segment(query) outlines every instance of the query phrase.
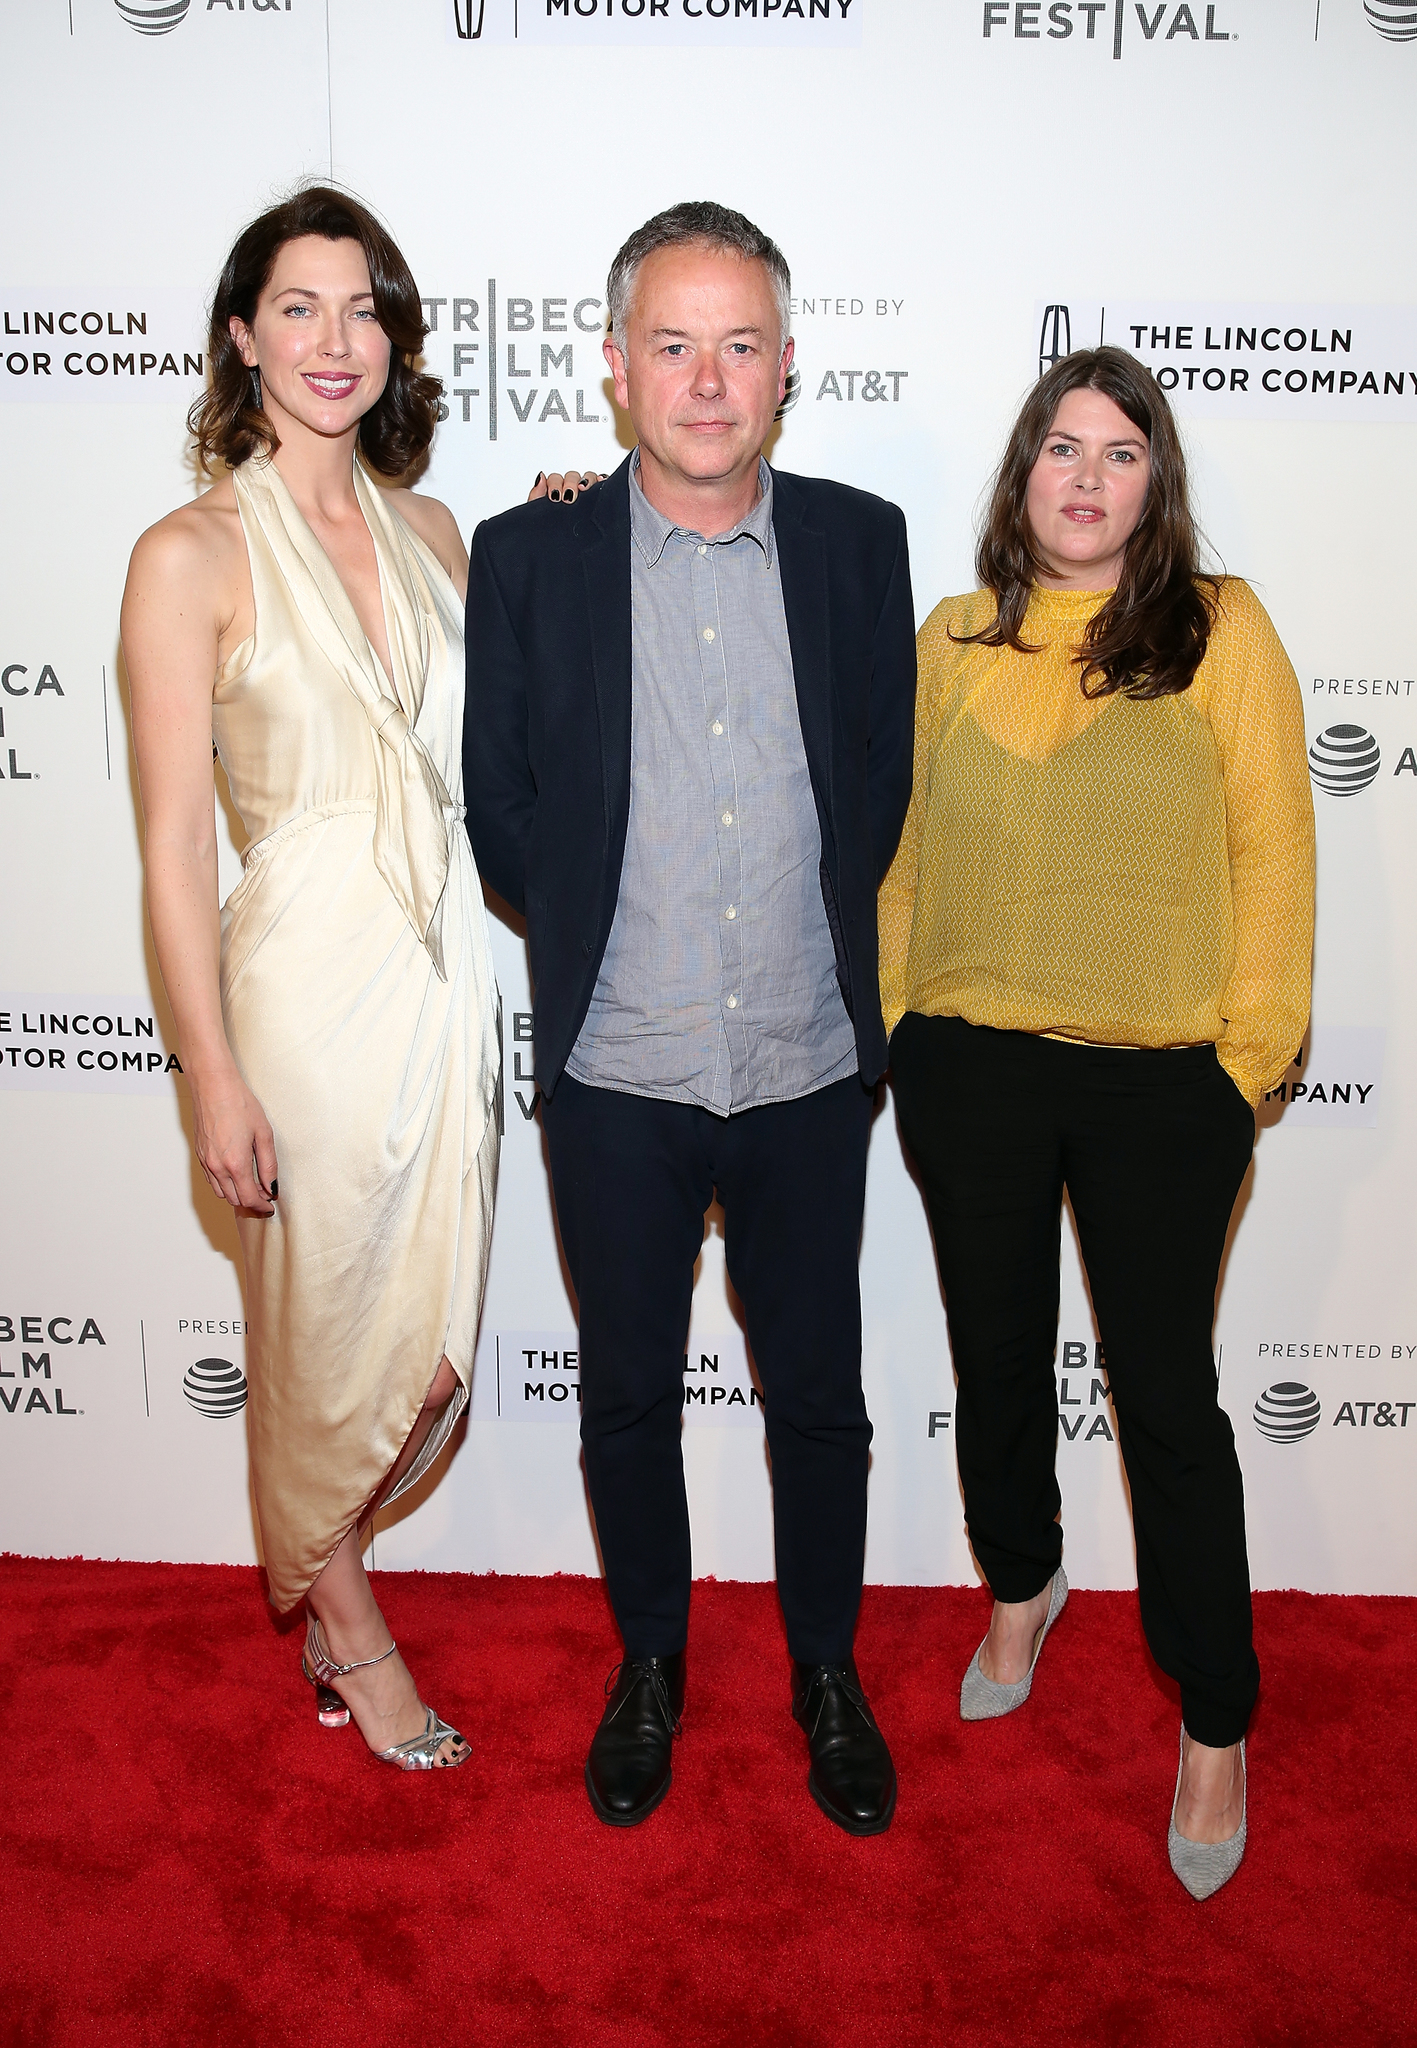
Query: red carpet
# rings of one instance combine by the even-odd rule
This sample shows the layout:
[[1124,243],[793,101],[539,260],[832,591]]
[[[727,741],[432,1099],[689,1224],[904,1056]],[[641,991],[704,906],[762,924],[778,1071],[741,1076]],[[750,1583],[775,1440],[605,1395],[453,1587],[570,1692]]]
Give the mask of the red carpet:
[[771,1588],[707,1583],[696,1588],[687,1721],[669,1801],[637,1832],[604,1829],[586,1807],[581,1768],[614,1638],[595,1582],[380,1574],[380,1598],[426,1692],[487,1759],[454,1774],[402,1776],[367,1759],[356,1731],[322,1732],[296,1667],[297,1639],[272,1627],[254,1570],[0,1560],[6,1806],[0,1828],[0,2041],[18,2044],[309,2044],[311,2048],[420,2043],[582,2048],[1067,2043],[1203,2048],[1417,2042],[1417,1771],[1412,1750],[1417,1602],[1269,1594],[1256,1601],[1265,1686],[1251,1731],[1251,1849],[1237,1879],[1209,1905],[1194,1905],[1168,1872],[1163,1838],[1175,1767],[1178,1707],[1142,1649],[1132,1596],[1076,1593],[1044,1655],[1032,1702],[1009,1720],[965,1728],[956,1715],[958,1678],[988,1618],[980,1591],[868,1588],[858,1642],[860,1665],[901,1774],[899,1815],[886,1837],[856,1842],[833,1829],[806,1797],[803,1743],[786,1710],[786,1656]]

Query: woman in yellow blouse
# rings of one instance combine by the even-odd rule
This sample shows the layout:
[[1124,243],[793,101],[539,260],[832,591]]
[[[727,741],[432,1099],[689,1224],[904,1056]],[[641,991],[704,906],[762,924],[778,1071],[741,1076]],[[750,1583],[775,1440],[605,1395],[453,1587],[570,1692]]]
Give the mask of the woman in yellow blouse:
[[1308,1020],[1314,885],[1313,820],[1298,681],[1262,605],[1241,580],[1201,576],[1182,453],[1168,403],[1144,368],[1121,350],[1104,348],[1064,358],[1036,385],[1019,414],[997,477],[976,564],[983,589],[939,605],[921,630],[913,797],[903,839],[880,896],[883,999],[901,1129],[922,1175],[936,1246],[958,1382],[956,1442],[971,1543],[996,1599],[990,1629],[961,1686],[964,1719],[992,1718],[1024,1703],[1042,1641],[1066,1601],[1056,1466],[1060,1213],[1067,1187],[1098,1319],[1132,1500],[1142,1621],[1156,1662],[1180,1683],[1184,1729],[1168,1843],[1173,1869],[1197,1898],[1209,1895],[1237,1869],[1245,1843],[1245,1729],[1257,1690],[1241,1478],[1230,1422],[1218,1403],[1211,1337],[1220,1256],[1254,1141],[1254,1108],[1296,1052]]

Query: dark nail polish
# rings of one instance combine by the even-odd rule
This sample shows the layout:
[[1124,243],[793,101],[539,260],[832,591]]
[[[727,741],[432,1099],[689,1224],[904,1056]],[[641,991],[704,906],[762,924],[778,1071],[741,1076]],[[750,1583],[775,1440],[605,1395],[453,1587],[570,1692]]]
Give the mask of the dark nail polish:
[[278,1180],[273,1178],[270,1188],[270,1194],[272,1201],[278,1197]]
[[551,501],[559,501],[561,495],[559,491],[552,490],[549,494]]
[[545,473],[539,471],[534,483],[538,485],[544,481]]

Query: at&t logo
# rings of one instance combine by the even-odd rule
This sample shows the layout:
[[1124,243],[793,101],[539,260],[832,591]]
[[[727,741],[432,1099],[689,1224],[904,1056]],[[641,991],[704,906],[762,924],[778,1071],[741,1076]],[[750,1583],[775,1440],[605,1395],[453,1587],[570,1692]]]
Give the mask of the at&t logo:
[[1417,10],[1410,0],[1365,0],[1364,13],[1369,23],[1381,37],[1391,42],[1408,42],[1417,39]]
[[1273,1443],[1299,1442],[1313,1433],[1321,1419],[1321,1406],[1318,1396],[1302,1383],[1285,1381],[1272,1386],[1261,1395],[1254,1407],[1255,1425],[1260,1434]]
[[140,34],[150,37],[169,34],[179,26],[188,13],[189,0],[115,0],[119,13],[128,24]]
[[1329,795],[1343,797],[1361,792],[1375,780],[1382,762],[1378,741],[1363,727],[1345,723],[1326,728],[1309,747],[1310,773],[1316,786]]
[[[169,34],[181,25],[189,13],[190,0],[113,0],[122,19],[140,35],[150,38]],[[283,13],[292,11],[292,0],[206,0],[205,12],[221,11],[225,13]]]
[[248,1388],[244,1373],[233,1362],[218,1358],[196,1360],[184,1376],[183,1391],[188,1402],[199,1414],[220,1420],[236,1414],[246,1405]]

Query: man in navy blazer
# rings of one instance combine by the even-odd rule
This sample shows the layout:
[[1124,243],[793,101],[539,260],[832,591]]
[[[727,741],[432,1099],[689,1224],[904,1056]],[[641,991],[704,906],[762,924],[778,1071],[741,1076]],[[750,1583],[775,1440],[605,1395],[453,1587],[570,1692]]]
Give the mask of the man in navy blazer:
[[777,247],[739,213],[698,201],[662,213],[631,237],[611,267],[608,361],[639,441],[633,456],[570,509],[535,501],[482,524],[474,537],[468,603],[465,786],[471,840],[482,875],[527,921],[534,999],[534,1059],[562,1242],[579,1302],[584,1463],[624,1656],[585,1766],[588,1797],[602,1821],[633,1826],[665,1796],[683,1705],[691,1563],[682,1457],[683,1357],[704,1215],[716,1192],[724,1207],[726,1254],[760,1378],[773,1477],[777,1571],[813,1798],[849,1833],[879,1833],[895,1811],[896,1773],[857,1676],[852,1644],[863,1576],[869,1425],[861,1390],[858,1258],[873,1091],[888,1061],[877,986],[876,892],[894,854],[911,790],[915,656],[905,525],[898,508],[843,485],[771,471],[760,454],[791,369],[787,267]]

